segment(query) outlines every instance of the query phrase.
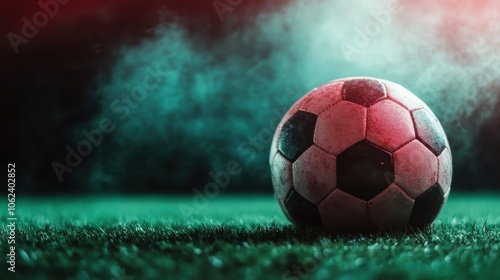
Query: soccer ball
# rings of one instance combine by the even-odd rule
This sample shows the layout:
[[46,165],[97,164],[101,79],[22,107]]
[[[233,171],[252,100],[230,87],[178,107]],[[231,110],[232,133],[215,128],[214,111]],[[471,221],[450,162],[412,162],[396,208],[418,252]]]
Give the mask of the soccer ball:
[[449,195],[452,175],[452,157],[448,141],[441,125],[435,115],[419,98],[398,84],[384,80],[360,77],[336,80],[312,90],[291,107],[279,124],[273,139],[269,160],[271,168],[275,196],[285,215],[297,226],[319,226],[333,232],[351,232],[424,228],[431,224],[441,210]]

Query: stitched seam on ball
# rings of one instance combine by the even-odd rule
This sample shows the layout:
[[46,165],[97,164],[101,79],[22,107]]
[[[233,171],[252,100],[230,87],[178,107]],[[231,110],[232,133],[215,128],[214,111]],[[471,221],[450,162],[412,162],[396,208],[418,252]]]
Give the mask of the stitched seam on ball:
[[369,114],[368,110],[369,112],[368,108],[365,108],[366,112],[365,110],[366,114],[365,112],[365,122],[364,135],[364,139],[368,138],[367,137],[368,125],[368,112]]
[[414,202],[415,198],[414,198],[402,188],[394,181],[394,183],[393,183],[400,191]]
[[433,150],[435,149],[431,147],[431,146],[419,139],[418,138],[419,142],[421,142],[430,152],[431,150],[431,153],[437,157],[440,156]]
[[424,109],[424,107],[418,107],[411,110],[406,105],[399,101],[394,99],[395,98],[392,98],[388,97],[388,99],[403,107],[410,112],[412,112],[416,110]]
[[[321,114],[329,109],[339,103],[345,99],[344,96],[344,86],[345,82],[343,81],[339,82],[341,87],[340,91],[341,95],[341,99],[328,106],[317,114],[318,116],[318,118]],[[331,84],[332,83],[326,83],[328,84],[324,84],[323,86]]]
[[279,150],[275,151],[277,152],[272,156],[272,159],[270,163],[270,166],[273,166],[275,159],[279,152]]
[[[423,109],[425,107],[418,107],[411,110],[406,105],[401,102],[402,101],[397,100],[391,96],[389,96],[389,91],[387,91],[386,96],[387,94],[387,99],[388,99],[403,107],[409,111],[410,113],[415,110]],[[386,87],[387,89],[387,85],[384,83],[383,83]]]
[[380,101],[388,100],[392,101],[392,100],[386,97],[383,97],[381,98],[372,104],[365,108],[369,108],[377,104],[378,103],[382,102]]
[[385,86],[386,85],[381,82],[377,80],[376,80],[382,87],[384,92],[384,96],[368,106],[365,108],[369,108],[374,105],[386,99],[388,99],[388,95],[387,90]]
[[322,202],[326,200],[326,198],[328,198],[333,192],[337,190],[337,188],[334,189],[322,198],[320,199],[316,205],[317,206],[319,206]]
[[313,146],[317,147],[317,148],[326,153],[335,157],[335,183],[334,181],[335,188],[330,192],[316,204],[317,205],[321,204],[331,193],[337,189],[337,165],[336,160],[337,162],[337,157],[335,154],[331,153],[324,149],[320,147],[315,143],[314,142]]
[[318,117],[324,112],[328,110],[339,103],[343,101],[342,99],[338,101],[337,101],[334,103],[328,106],[317,114],[318,116]]
[[422,106],[420,107],[415,108],[410,110],[407,105],[403,104],[401,101],[397,100],[396,99],[391,97],[388,94],[388,99],[403,107],[409,111],[410,113],[417,110],[423,109],[426,108]]
[[335,189],[331,191],[331,192],[318,202],[317,206],[318,206],[324,202],[329,196],[333,194],[333,192],[338,191],[336,190],[341,191],[341,190],[336,187]]
[[[439,180],[440,178],[440,174],[441,166],[440,161],[441,163],[441,157],[444,156],[445,151],[449,148],[445,146],[445,148],[438,157],[437,155],[438,164],[437,183],[442,187],[440,188],[444,189],[444,186],[440,184]],[[448,186],[448,193],[451,188],[451,186]],[[449,152],[451,153],[451,149]]]
[[293,168],[293,166],[295,162],[291,162],[291,164],[290,164],[288,169],[287,172],[289,172],[290,180],[291,184],[290,193],[291,195],[291,191],[295,190],[296,191],[294,183]]
[[394,153],[402,148],[415,140],[419,141],[420,143],[419,139],[415,138],[414,138],[412,139],[411,139],[403,143],[402,145],[392,152],[390,153]]
[[418,131],[415,118],[413,114],[414,111],[419,110],[421,109],[416,109],[411,111],[410,112],[410,116],[412,121],[413,129],[416,141],[417,140],[419,140],[419,142],[423,142],[421,141],[420,140],[420,139],[418,135]]
[[328,154],[332,155],[336,157],[338,156],[334,154],[335,153],[330,152],[319,146],[315,143],[313,143],[313,146],[315,146],[321,150],[327,153]]

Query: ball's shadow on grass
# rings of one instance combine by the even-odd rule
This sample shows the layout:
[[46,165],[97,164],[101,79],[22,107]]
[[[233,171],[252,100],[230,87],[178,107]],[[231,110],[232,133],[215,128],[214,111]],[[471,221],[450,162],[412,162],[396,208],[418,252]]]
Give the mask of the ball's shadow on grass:
[[[298,228],[292,225],[278,225],[274,224],[266,225],[253,224],[244,226],[231,224],[204,224],[192,225],[180,224],[176,225],[154,224],[132,222],[124,225],[86,225],[80,226],[69,224],[58,226],[47,226],[36,229],[19,229],[20,237],[29,242],[35,242],[38,248],[53,247],[55,239],[57,246],[63,247],[68,245],[74,247],[86,247],[98,244],[106,244],[106,246],[119,246],[125,244],[133,244],[139,247],[154,247],[158,244],[186,244],[190,243],[207,244],[218,242],[233,244],[239,244],[245,242],[256,244],[295,244],[313,244],[325,240],[346,242],[352,240],[376,240],[380,238],[397,240],[406,237],[423,241],[428,240],[437,234],[449,232],[449,228],[437,226],[422,230],[407,229],[403,231],[384,232],[344,233],[331,233],[322,229],[312,228]],[[472,224],[469,229],[471,234],[478,234],[483,231]],[[43,235],[43,239],[37,238]]]
[[231,226],[218,225],[216,226],[201,226],[189,228],[175,227],[165,233],[165,237],[168,241],[176,243],[179,242],[210,242],[221,241],[227,243],[239,243],[243,242],[264,243],[270,242],[275,244],[295,242],[305,244],[311,244],[325,238],[332,240],[347,240],[363,238],[369,238],[413,236],[429,233],[430,229],[407,229],[395,231],[363,232],[342,232],[332,233],[320,228],[299,228],[292,225],[280,226],[274,224],[267,226],[262,226],[258,225],[251,227],[242,228]]

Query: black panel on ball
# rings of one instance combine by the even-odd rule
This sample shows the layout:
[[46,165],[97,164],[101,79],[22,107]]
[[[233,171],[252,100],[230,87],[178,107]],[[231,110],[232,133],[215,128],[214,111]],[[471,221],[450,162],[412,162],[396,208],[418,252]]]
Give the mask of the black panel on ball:
[[366,140],[363,140],[351,146],[340,154],[337,159],[337,184],[339,189],[358,198],[368,201],[387,188],[394,180],[394,166],[391,154]]
[[284,157],[293,162],[305,151],[313,144],[315,127],[317,119],[317,115],[303,111],[297,111],[282,127],[281,134],[279,140],[278,150]]
[[411,216],[410,215],[409,226],[415,229],[419,229],[424,228],[431,224],[437,216],[444,202],[444,195],[440,186],[437,184],[430,188],[425,192],[415,199],[415,200]]
[[289,195],[285,201],[285,206],[289,214],[296,225],[301,226],[310,226],[323,228],[323,225],[319,211],[317,206],[302,196],[297,191],[293,190]]
[[386,97],[384,86],[379,82],[375,80],[371,79],[353,79],[345,82],[342,90],[344,99],[358,104],[363,106],[368,107],[372,105],[378,101]]
[[412,112],[413,118],[415,123],[416,131],[417,138],[423,143],[430,148],[431,151],[436,155],[440,155],[445,148],[446,147],[445,136],[442,130],[438,121],[425,109],[420,109]]

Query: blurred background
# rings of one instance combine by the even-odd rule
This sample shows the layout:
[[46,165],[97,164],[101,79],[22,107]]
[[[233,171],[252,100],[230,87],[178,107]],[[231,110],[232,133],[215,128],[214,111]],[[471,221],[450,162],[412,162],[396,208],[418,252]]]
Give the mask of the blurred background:
[[210,173],[225,170],[228,162],[236,161],[242,170],[232,178],[223,192],[272,192],[268,160],[271,137],[278,120],[293,103],[309,90],[331,80],[348,76],[372,76],[400,83],[425,101],[442,122],[453,152],[454,175],[452,187],[457,191],[500,190],[500,2],[495,0],[475,1],[386,1],[301,1],[219,0],[182,1],[178,0],[120,1],[41,0],[37,1],[5,1],[1,3],[3,37],[0,51],[3,73],[1,110],[4,135],[1,144],[4,164],[15,161],[17,172],[17,192],[34,194],[117,193],[189,193],[211,181]]

